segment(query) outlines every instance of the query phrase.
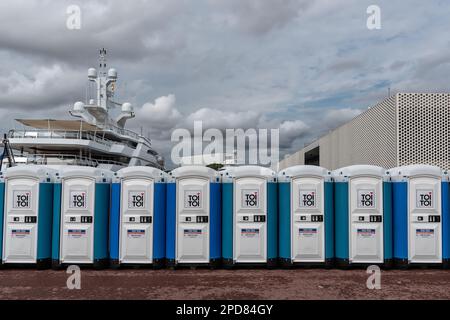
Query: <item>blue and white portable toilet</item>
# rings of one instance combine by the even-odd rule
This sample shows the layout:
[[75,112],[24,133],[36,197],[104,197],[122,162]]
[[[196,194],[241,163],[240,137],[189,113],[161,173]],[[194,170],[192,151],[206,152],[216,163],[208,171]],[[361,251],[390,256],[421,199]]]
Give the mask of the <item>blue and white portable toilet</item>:
[[394,261],[398,266],[419,265],[437,265],[448,264],[450,256],[449,188],[448,175],[438,167],[429,165],[409,165],[390,169],[393,183],[393,215],[394,237]]
[[335,192],[334,196],[335,202],[335,254],[337,266],[364,265],[377,264],[381,266],[388,267],[392,265],[392,250],[392,186],[390,178],[385,169],[377,166],[365,165],[356,165],[334,170],[332,174],[334,180]]
[[221,256],[221,186],[219,173],[213,169],[201,166],[182,166],[170,172],[167,185],[166,220],[166,257],[168,266],[198,266],[207,265],[214,267],[219,265]]
[[91,266],[98,268],[107,266],[109,261],[108,244],[110,190],[112,171],[97,168],[77,166],[69,166],[60,168],[58,181],[55,185],[54,198],[53,230],[52,245],[52,263],[54,268],[69,265]]
[[276,173],[268,168],[256,166],[242,166],[229,168],[221,172],[222,176],[222,246],[223,262],[226,267],[231,267],[235,265],[249,266],[254,265],[265,265],[271,268],[277,264],[278,255],[277,196],[277,186]]
[[4,174],[4,182],[0,183],[1,203],[1,228],[0,232],[2,244],[1,257],[2,263],[6,265],[35,266],[39,269],[51,267],[51,240],[53,203],[53,191],[55,175],[55,171],[48,167],[36,165],[9,167]]
[[110,257],[112,266],[152,266],[156,268],[164,266],[165,250],[165,211],[167,174],[156,168],[144,166],[135,166],[121,169],[114,174],[111,190],[110,239]]
[[319,265],[332,266],[334,258],[334,223],[333,200],[333,185],[330,171],[322,167],[306,165],[298,165],[281,170],[278,174],[279,234],[279,256],[282,266],[303,265]]

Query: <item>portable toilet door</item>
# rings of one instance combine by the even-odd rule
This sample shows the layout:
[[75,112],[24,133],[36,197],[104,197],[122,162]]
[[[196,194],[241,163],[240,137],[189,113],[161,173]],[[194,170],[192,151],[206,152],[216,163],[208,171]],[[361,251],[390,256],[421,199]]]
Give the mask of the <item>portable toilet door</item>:
[[124,168],[115,173],[111,189],[110,237],[110,257],[112,266],[152,266],[156,268],[164,266],[165,248],[165,211],[166,173],[156,168],[140,166]]
[[448,175],[438,167],[427,165],[412,165],[407,166],[394,168],[390,170],[393,182],[393,197],[394,241],[394,256],[395,262],[398,266],[419,265],[437,265],[448,264],[449,258],[449,203]]
[[169,181],[167,185],[166,222],[166,255],[167,263],[170,267],[179,266],[196,266],[207,265],[214,267],[219,266],[221,255],[221,191],[220,176],[218,172],[210,168],[199,166],[184,166],[173,170],[169,175]]
[[106,267],[109,261],[108,246],[108,232],[109,226],[108,222],[110,194],[111,171],[88,167],[68,166],[61,169],[59,176],[59,183],[55,184],[52,249],[53,268],[57,268],[68,265],[92,266],[96,268]]
[[222,172],[222,189],[223,217],[222,240],[223,262],[226,267],[231,267],[235,265],[265,265],[269,267],[276,266],[278,257],[277,220],[277,190],[276,173],[268,168],[256,166],[243,166],[231,168]]
[[334,227],[333,196],[333,186],[330,171],[322,167],[305,165],[300,165],[287,168],[278,173],[279,234],[279,253],[280,261],[283,266],[302,265],[317,265],[332,266],[334,258]]
[[4,214],[5,194],[5,189],[4,176],[3,172],[0,172],[0,268],[2,267],[3,259],[3,239],[4,219]]
[[376,264],[386,267],[392,266],[392,187],[385,169],[376,166],[364,165],[356,165],[335,170],[332,174],[334,181],[335,192],[334,196],[335,202],[335,253],[337,266],[362,265],[369,265]]
[[6,265],[35,266],[38,268],[47,268],[51,266],[51,240],[53,201],[54,170],[44,166],[34,165],[28,166],[20,166],[8,168],[4,175],[4,206],[2,205],[2,241],[2,263]]

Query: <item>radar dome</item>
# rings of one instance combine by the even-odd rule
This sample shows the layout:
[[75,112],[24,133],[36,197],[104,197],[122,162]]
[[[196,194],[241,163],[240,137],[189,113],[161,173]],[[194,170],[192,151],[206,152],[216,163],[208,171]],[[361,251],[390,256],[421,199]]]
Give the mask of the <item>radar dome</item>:
[[117,79],[117,73],[116,69],[112,68],[108,70],[108,77],[113,79]]
[[123,103],[122,106],[122,112],[133,112],[133,105],[132,107],[131,103]]
[[89,68],[88,71],[88,78],[93,79],[97,78],[97,70],[94,68]]
[[84,103],[79,101],[80,102],[76,102],[74,105],[74,111],[83,111],[84,107]]

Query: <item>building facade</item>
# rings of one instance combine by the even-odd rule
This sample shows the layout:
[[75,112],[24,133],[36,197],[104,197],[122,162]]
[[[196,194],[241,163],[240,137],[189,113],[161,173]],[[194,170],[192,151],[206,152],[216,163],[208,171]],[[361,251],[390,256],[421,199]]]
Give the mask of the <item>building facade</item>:
[[429,164],[438,166],[446,170],[450,169],[450,93],[397,93],[365,111],[350,121],[318,139],[297,152],[280,161],[279,165],[280,169],[299,164],[306,164],[319,165],[332,170],[349,165],[360,164],[378,165],[387,168],[412,164]]

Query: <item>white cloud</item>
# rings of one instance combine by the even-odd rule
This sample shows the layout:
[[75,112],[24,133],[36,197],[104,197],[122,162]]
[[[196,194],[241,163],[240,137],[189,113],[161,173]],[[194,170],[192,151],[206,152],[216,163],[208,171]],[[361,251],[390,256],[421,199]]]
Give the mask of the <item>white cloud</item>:
[[300,120],[295,120],[293,121],[284,121],[279,125],[280,133],[279,131],[280,139],[280,147],[285,148],[290,148],[294,142],[296,140],[305,136],[310,128],[307,124]]
[[257,126],[260,116],[259,112],[251,111],[235,112],[215,109],[207,108],[202,108],[186,116],[185,123],[187,127],[192,127],[194,121],[203,121],[203,128],[215,128],[219,129],[236,128],[240,128],[245,129],[250,128],[254,128]]
[[178,123],[182,117],[181,113],[179,111],[176,107],[176,98],[174,94],[170,94],[166,96],[162,96],[158,98],[152,103],[146,103],[140,108],[136,111],[139,122],[145,123],[153,130],[167,130],[175,127]]

